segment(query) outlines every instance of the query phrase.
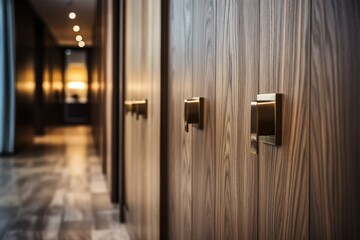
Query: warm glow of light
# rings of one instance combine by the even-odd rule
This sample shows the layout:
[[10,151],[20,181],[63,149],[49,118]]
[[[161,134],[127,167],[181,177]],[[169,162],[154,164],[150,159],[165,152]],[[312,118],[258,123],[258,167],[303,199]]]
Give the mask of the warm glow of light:
[[66,70],[66,82],[87,82],[87,69],[85,65],[83,64],[76,63],[72,63],[70,64],[69,64]]
[[73,30],[75,32],[79,32],[80,31],[80,27],[78,25],[74,25]]
[[44,81],[42,85],[43,88],[45,92],[48,92],[50,90],[50,86],[51,87],[49,82],[48,81]]
[[65,94],[66,102],[72,102],[76,101],[83,102],[87,102],[88,86],[88,75],[87,68],[86,64],[77,62],[75,63],[68,63],[65,74]]
[[35,83],[31,81],[21,81],[17,83],[16,82],[16,87],[17,91],[19,91],[21,93],[25,93],[29,94],[30,93],[32,94],[35,89]]
[[71,19],[75,19],[76,18],[76,14],[74,12],[70,12],[72,13],[69,13],[69,18]]
[[81,35],[77,35],[76,38],[77,41],[82,41],[82,36]]
[[85,46],[85,42],[84,41],[80,41],[78,44],[79,47],[81,48]]
[[91,85],[92,90],[96,92],[97,91],[99,90],[99,84],[97,82],[93,82]]
[[63,86],[62,82],[54,82],[53,84],[53,88],[54,90],[58,90],[61,91],[63,87]]
[[72,89],[78,89],[82,90],[86,88],[87,86],[88,85],[84,82],[76,81],[72,82],[68,82],[67,84],[67,88]]

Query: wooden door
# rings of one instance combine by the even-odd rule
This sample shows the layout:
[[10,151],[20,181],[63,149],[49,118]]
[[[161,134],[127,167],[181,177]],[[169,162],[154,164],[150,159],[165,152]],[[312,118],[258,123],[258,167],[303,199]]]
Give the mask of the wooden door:
[[260,144],[259,159],[259,219],[258,231],[260,239],[303,239],[308,238],[309,212],[309,136],[310,125],[309,121],[310,71],[310,0],[299,1],[295,0],[260,0],[260,52],[259,83],[259,93],[266,93],[277,92],[283,94],[283,107],[282,146],[276,147],[264,144]]
[[[212,0],[208,1],[203,0],[197,1],[188,0],[186,1],[171,1],[170,6],[169,82],[169,88],[168,95],[169,99],[168,116],[169,123],[168,138],[169,142],[168,161],[168,207],[167,211],[169,232],[168,239],[215,239],[215,222],[215,101],[216,97],[215,92],[216,64],[215,51],[216,2]],[[184,120],[183,116],[184,108],[184,100],[193,97],[204,97],[204,130],[191,128],[187,134],[184,130]]]
[[192,186],[192,239],[215,239],[215,168],[215,154],[216,104],[215,86],[216,82],[216,0],[193,0],[193,38],[192,42],[193,46],[192,91],[192,95],[186,98],[197,97],[204,97],[204,128],[200,130],[193,128],[191,133],[192,135],[192,169],[193,173],[192,178],[193,185]]
[[193,31],[192,25],[193,19],[193,0],[188,0],[184,1],[171,1],[169,8],[170,13],[169,36],[169,52],[168,105],[168,156],[167,169],[168,175],[167,204],[166,214],[168,222],[168,239],[191,239],[192,233],[192,173],[193,175],[192,166],[193,161],[192,154],[193,150],[192,139],[192,128],[187,134],[184,130],[183,109],[183,100],[192,96],[192,89],[193,75],[192,71],[193,63],[192,37]]
[[[166,239],[316,239],[359,238],[360,194],[357,185],[360,175],[358,142],[360,134],[358,125],[360,109],[360,102],[357,93],[360,88],[358,78],[360,74],[357,59],[360,55],[357,45],[360,39],[359,20],[360,7],[356,1],[337,3],[321,0],[223,0],[170,0],[169,35],[168,107],[166,112],[168,122],[166,176],[166,204],[167,234]],[[150,188],[147,169],[157,170],[157,165],[139,161],[149,155],[158,157],[157,152],[150,148],[151,136],[147,135],[144,140],[137,140],[151,131],[140,121],[129,128],[127,174],[133,183],[128,184],[129,209],[134,208],[134,216],[139,236],[148,236],[150,216],[146,209],[156,206],[155,195],[146,195],[146,203],[139,200],[141,194]],[[261,143],[258,156],[250,153],[250,103],[258,93],[283,93],[282,145],[277,147]],[[129,19],[134,39],[129,38],[134,53],[130,58],[130,74],[135,74],[155,68],[140,62],[151,50],[140,53],[148,46],[154,46],[156,41],[146,40],[149,35],[146,22],[138,26],[134,19]],[[191,128],[187,134],[184,130],[184,99],[204,96],[204,129]],[[142,77],[137,76],[128,87],[129,97],[140,98],[139,86],[146,85],[156,103],[156,80],[141,82]],[[144,145],[147,155],[133,149],[139,143]],[[159,105],[153,105],[154,113],[159,116]],[[133,173],[140,170],[141,178],[134,177]],[[155,126],[155,117],[146,125]],[[157,183],[158,177],[151,180]],[[131,10],[135,13],[141,10]]]
[[[169,100],[168,116],[169,126],[168,139],[169,143],[168,164],[169,177],[168,196],[169,239],[251,239],[304,238],[308,237],[309,203],[308,181],[309,177],[309,110],[310,22],[310,8],[309,1],[234,0],[222,1],[210,0],[190,1],[172,0],[170,6]],[[278,92],[284,94],[284,103],[283,146],[277,147],[261,144],[259,155],[250,154],[250,102],[256,98],[256,94]],[[204,130],[192,128],[188,134],[183,129],[183,99],[194,97],[205,97],[204,112]]]
[[125,160],[124,164],[125,180],[125,219],[133,239],[158,239],[160,235],[160,167],[160,98],[161,94],[160,73],[160,0],[155,1],[151,0],[144,1],[140,0],[134,1],[126,1],[125,18],[126,25],[125,29],[126,33],[125,46],[125,100],[141,100],[146,99],[148,103],[147,110],[147,118],[140,116],[137,120],[134,114],[127,113],[125,117],[125,137],[124,141],[125,149]]
[[232,0],[230,1],[217,1],[216,67],[216,189],[216,239],[256,239],[258,224],[258,160],[257,156],[251,153],[249,148],[250,124],[249,103],[255,99],[258,91],[259,65],[259,0],[248,0],[242,1]]
[[310,173],[310,238],[315,239],[360,239],[360,192],[359,188],[360,178],[360,149],[358,145],[360,141],[360,100],[359,96],[360,84],[360,50],[359,46],[360,38],[360,6],[359,1],[330,1],[312,0],[312,36],[311,49],[312,53],[311,64],[311,120],[310,143],[311,156]]
[[[189,1],[172,0],[170,6],[170,28],[169,75],[168,142],[169,146],[168,157],[168,217],[168,239],[220,239],[257,238],[257,157],[251,154],[248,144],[250,116],[242,113],[249,109],[249,103],[256,97],[258,82],[259,32],[259,1]],[[193,97],[204,97],[204,129],[190,128],[189,134],[184,131],[184,99]]]
[[[357,185],[360,179],[359,149],[357,145],[359,141],[360,101],[357,95],[360,88],[359,46],[360,34],[360,5],[357,1],[295,0],[170,0],[168,9],[167,0],[128,0],[125,9],[125,57],[125,100],[148,99],[148,113],[146,119],[129,114],[125,116],[125,214],[128,228],[134,239],[342,239],[360,239],[360,192]],[[283,93],[282,145],[276,147],[261,143],[258,156],[250,153],[250,104],[258,93]],[[204,129],[191,128],[189,132],[184,132],[184,99],[204,96]]]

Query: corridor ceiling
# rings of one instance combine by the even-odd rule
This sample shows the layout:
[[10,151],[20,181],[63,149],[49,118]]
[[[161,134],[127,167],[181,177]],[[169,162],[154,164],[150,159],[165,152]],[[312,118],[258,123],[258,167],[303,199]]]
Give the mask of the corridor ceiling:
[[[86,46],[92,46],[92,30],[94,22],[96,4],[96,0],[30,0],[33,6],[47,26],[60,45],[65,46],[77,46],[78,44],[75,38],[78,34],[82,36]],[[76,33],[72,30],[74,25],[78,25],[80,27],[80,31]],[[73,11],[76,15],[76,19],[69,19],[69,13]]]

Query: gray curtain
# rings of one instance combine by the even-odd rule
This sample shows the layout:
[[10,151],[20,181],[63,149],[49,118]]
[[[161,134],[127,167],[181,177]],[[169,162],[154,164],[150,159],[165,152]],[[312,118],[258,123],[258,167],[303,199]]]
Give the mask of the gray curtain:
[[13,0],[0,0],[0,154],[9,154],[13,153],[14,149],[15,118],[15,86],[14,65],[15,61],[14,56],[14,23],[13,4]]

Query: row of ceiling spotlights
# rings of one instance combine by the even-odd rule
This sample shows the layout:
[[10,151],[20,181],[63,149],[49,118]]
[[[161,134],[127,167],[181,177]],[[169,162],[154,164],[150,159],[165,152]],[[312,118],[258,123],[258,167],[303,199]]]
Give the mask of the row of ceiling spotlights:
[[[81,35],[77,35],[76,37],[76,41],[78,41],[78,46],[82,48],[83,47],[85,46],[85,42],[84,42],[82,37]],[[70,12],[72,13],[69,13],[69,17],[70,19],[74,19],[76,18],[76,14],[74,12]],[[73,30],[74,32],[78,32],[80,31],[80,27],[78,25],[74,25]]]

